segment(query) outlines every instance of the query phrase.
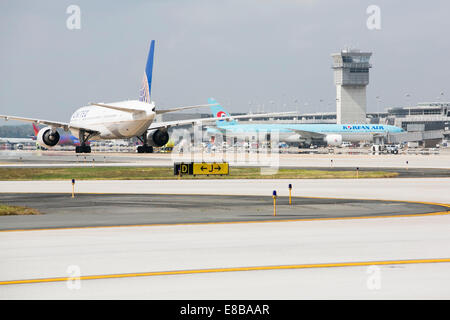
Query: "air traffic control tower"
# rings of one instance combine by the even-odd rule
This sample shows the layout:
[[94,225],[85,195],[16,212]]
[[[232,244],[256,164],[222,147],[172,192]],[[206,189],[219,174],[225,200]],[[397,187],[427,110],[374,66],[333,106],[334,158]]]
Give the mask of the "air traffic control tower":
[[369,61],[372,53],[368,52],[363,52],[353,49],[346,49],[338,53],[332,54],[333,62],[334,78],[336,89],[337,123],[366,123],[366,87],[369,82],[369,68],[371,68]]

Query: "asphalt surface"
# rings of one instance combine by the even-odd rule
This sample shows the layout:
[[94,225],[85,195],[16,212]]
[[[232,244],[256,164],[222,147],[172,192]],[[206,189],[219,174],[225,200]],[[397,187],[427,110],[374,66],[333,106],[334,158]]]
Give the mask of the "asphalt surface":
[[287,197],[278,197],[277,202],[277,215],[273,216],[273,199],[269,196],[229,196],[207,195],[166,195],[144,194],[78,194],[74,199],[68,194],[16,194],[2,193],[0,197],[0,202],[12,205],[18,205],[36,208],[44,214],[39,215],[17,216],[0,216],[0,230],[35,229],[108,226],[120,226],[160,224],[204,223],[227,222],[262,221],[361,217],[380,216],[409,215],[448,211],[447,207],[430,204],[394,201],[305,198],[293,197],[293,204],[289,205]]

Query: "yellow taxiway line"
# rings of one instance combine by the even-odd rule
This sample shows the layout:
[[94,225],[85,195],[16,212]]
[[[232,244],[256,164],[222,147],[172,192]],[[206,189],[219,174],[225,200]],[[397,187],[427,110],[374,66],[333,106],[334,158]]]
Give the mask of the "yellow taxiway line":
[[17,280],[0,281],[0,285],[28,284],[39,283],[58,282],[80,280],[90,280],[111,279],[140,277],[161,276],[182,275],[199,274],[216,273],[231,272],[254,271],[281,270],[304,269],[323,268],[346,267],[356,267],[378,265],[400,265],[417,264],[440,263],[450,263],[450,258],[437,258],[435,259],[421,259],[399,260],[372,261],[354,262],[323,263],[315,264],[282,265],[274,266],[233,267],[225,268],[200,269],[186,270],[163,271],[155,272],[126,273],[122,274],[96,275],[73,277],[63,277]]

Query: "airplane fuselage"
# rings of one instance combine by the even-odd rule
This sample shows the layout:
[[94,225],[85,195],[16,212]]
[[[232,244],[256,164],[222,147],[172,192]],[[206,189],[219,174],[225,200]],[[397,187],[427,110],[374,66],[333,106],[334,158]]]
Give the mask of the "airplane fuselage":
[[[357,141],[372,141],[375,134],[381,134],[402,132],[403,129],[395,126],[378,124],[238,124],[230,125],[224,124],[217,127],[222,131],[226,131],[227,136],[242,137],[247,137],[252,134],[265,133],[278,133],[280,141],[293,142],[297,142],[303,138],[301,133],[296,133],[295,130],[319,133],[325,135],[340,135],[344,141],[356,142]],[[209,132],[215,132],[212,128]]]
[[[119,139],[126,139],[142,135],[147,129],[153,121],[155,117],[155,112],[150,108],[143,108],[142,111],[134,112],[127,112],[119,110],[115,110],[93,105],[82,107],[76,110],[71,117],[70,122],[70,130],[74,136],[79,136],[79,131],[76,127],[87,127],[100,133],[100,134],[92,136],[88,139],[94,140]],[[110,105],[124,106],[136,108],[142,103],[138,101],[124,101],[126,102],[113,103]]]

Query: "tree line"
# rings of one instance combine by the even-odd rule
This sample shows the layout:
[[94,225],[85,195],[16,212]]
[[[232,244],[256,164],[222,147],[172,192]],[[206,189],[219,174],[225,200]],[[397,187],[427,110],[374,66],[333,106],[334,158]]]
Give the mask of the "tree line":
[[34,135],[34,133],[33,128],[31,124],[28,124],[24,125],[20,125],[14,126],[10,125],[0,126],[0,137],[15,138],[27,138]]

